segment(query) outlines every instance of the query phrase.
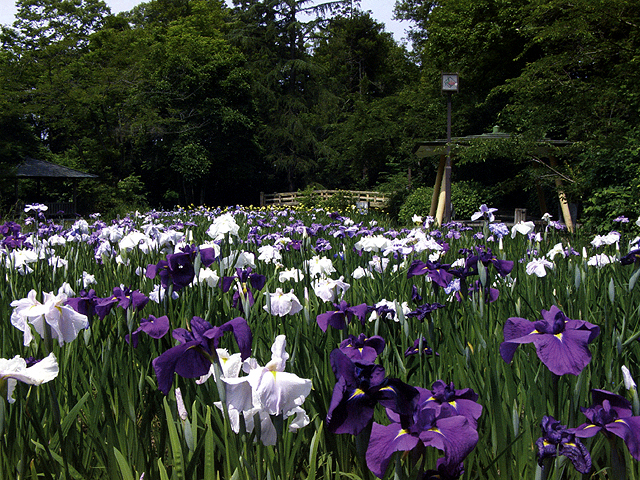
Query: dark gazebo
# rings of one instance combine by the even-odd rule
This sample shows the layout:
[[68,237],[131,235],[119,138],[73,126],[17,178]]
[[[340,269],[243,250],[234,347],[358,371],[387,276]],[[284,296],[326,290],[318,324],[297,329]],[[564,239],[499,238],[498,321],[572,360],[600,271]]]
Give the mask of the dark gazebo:
[[15,187],[16,193],[16,200],[18,200],[18,181],[22,178],[29,178],[36,179],[37,183],[37,193],[40,194],[40,183],[42,179],[55,178],[72,180],[72,202],[43,202],[49,207],[48,211],[54,213],[59,211],[63,211],[68,215],[75,215],[77,212],[77,201],[76,188],[78,179],[98,179],[98,175],[82,172],[66,167],[42,160],[26,157],[24,161],[18,165],[15,175],[16,179]]

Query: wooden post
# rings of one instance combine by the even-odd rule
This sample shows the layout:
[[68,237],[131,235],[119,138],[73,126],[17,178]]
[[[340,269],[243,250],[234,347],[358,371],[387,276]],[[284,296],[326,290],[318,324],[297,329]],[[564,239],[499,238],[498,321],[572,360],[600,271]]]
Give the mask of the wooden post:
[[260,192],[259,199],[259,205],[260,207],[264,207],[265,205],[265,194],[264,192]]
[[432,196],[431,206],[429,215],[435,218],[437,210],[438,212],[440,194],[442,187],[442,182],[446,160],[445,155],[440,155],[439,164],[436,179]]
[[522,208],[516,208],[514,214],[514,224],[515,224],[526,221],[526,214],[527,210]]
[[[574,232],[574,225],[572,220],[570,211],[566,196],[562,188],[562,181],[559,176],[556,176],[555,181],[556,187],[558,191],[559,200],[563,215],[565,223],[569,232]],[[552,168],[556,169],[557,165],[556,157],[550,155],[550,163]]]
[[439,197],[437,211],[435,216],[436,222],[439,227],[443,222],[443,218],[445,214],[446,196],[446,187],[443,181],[439,194]]

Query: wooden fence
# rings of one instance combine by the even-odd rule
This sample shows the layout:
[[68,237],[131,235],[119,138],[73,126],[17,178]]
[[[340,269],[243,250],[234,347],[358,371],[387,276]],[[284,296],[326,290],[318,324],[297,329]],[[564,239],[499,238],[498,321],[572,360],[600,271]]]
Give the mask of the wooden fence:
[[[72,202],[46,202],[41,203],[49,208],[44,212],[47,218],[58,216],[66,217],[71,218],[75,216],[76,212],[76,203]],[[28,203],[19,202],[16,204],[18,212],[23,212],[25,207]]]
[[288,206],[298,205],[303,197],[310,194],[321,201],[325,201],[337,194],[351,199],[353,203],[360,202],[366,203],[366,207],[383,208],[388,200],[386,196],[378,192],[368,191],[323,190],[315,190],[311,192],[290,192],[267,194],[260,192],[260,206],[271,205],[290,205]]

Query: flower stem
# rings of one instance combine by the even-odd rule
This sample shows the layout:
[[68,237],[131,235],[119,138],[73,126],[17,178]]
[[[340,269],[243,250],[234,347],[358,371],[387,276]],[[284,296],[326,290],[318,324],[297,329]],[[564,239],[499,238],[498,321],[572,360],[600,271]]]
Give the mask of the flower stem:
[[626,465],[624,457],[619,450],[618,445],[617,437],[609,434],[608,438],[610,446],[611,460],[611,465],[612,473],[611,478],[615,478],[617,480],[626,480],[627,478]]

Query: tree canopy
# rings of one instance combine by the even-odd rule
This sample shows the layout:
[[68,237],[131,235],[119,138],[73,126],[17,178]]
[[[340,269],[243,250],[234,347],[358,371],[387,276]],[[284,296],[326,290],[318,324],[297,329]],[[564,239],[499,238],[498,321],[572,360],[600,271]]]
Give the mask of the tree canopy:
[[[639,141],[640,84],[638,80],[640,0],[449,0],[442,2],[396,0],[395,16],[409,22],[409,45],[401,45],[354,0],[235,0],[231,7],[221,0],[151,0],[116,16],[102,0],[19,0],[15,24],[2,26],[0,58],[0,160],[6,173],[27,154],[100,175],[102,180],[80,185],[80,196],[88,210],[114,210],[145,202],[154,208],[193,203],[216,204],[257,203],[259,192],[297,190],[314,183],[329,188],[386,190],[402,200],[412,188],[432,184],[436,172],[433,162],[419,161],[413,152],[416,142],[445,137],[446,101],[438,86],[441,71],[459,72],[461,88],[453,99],[453,135],[460,136],[490,132],[496,124],[514,140],[489,147],[479,145],[459,151],[453,181],[473,181],[481,197],[501,207],[539,208],[532,187],[553,193],[555,175],[561,175],[570,201],[583,205],[585,218],[595,225],[611,212],[636,216],[639,205],[633,193],[640,182]],[[557,151],[554,169],[530,152],[544,138],[568,140],[575,146],[564,154]],[[6,181],[0,184],[5,210],[14,196]],[[50,186],[48,196],[64,195]]]

